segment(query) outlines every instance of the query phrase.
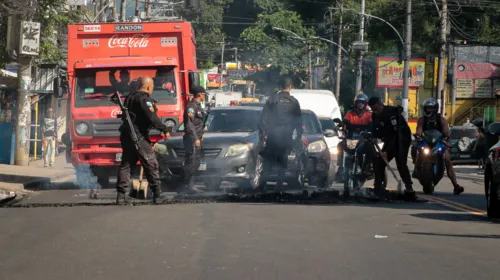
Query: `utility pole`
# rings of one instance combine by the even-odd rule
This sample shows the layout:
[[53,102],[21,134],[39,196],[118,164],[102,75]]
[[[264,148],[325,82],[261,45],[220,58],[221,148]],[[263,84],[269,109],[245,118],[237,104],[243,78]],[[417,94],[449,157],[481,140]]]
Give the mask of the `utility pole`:
[[140,6],[139,0],[135,0],[135,12],[134,14],[137,18],[139,15],[139,4]]
[[342,63],[342,50],[341,46],[342,46],[343,24],[343,1],[341,1],[340,8],[340,19],[338,27],[338,42],[337,51],[336,82],[336,89],[335,93],[338,101],[340,97],[340,83],[341,79]]
[[451,103],[451,120],[450,124],[455,126],[455,115],[456,95],[456,67],[457,59],[456,48],[454,45],[450,45],[449,58],[450,61],[451,59],[451,66],[448,72],[451,72],[452,76],[451,91]]
[[[412,35],[412,15],[411,17],[412,9],[412,0],[407,0],[407,9],[406,32],[406,36],[404,50],[405,48],[404,61],[403,86],[402,97],[402,106],[404,110],[404,116],[407,121],[408,119],[408,105],[409,83],[410,59],[411,55]],[[414,75],[417,73],[413,73]]]
[[309,89],[312,89],[312,63],[311,46],[309,41],[308,48],[308,59],[309,75],[309,79],[308,83]]
[[440,33],[440,46],[439,63],[438,78],[437,99],[440,106],[440,112],[444,115],[443,108],[442,100],[444,93],[445,76],[444,78],[445,66],[444,60],[446,55],[446,42],[447,38],[446,33],[447,9],[447,0],[442,0],[442,4]]
[[[334,73],[335,69],[334,62],[334,48],[332,44],[329,44],[329,72],[329,78],[331,90],[332,92],[336,93],[334,82]],[[331,33],[330,40],[334,42],[334,30],[333,13],[332,14],[333,7],[329,8],[329,9],[331,29],[330,32]],[[337,99],[338,101],[338,97],[337,95]]]
[[19,88],[16,118],[15,137],[15,151],[14,164],[20,166],[28,166],[29,164],[30,137],[31,115],[30,89],[31,83],[31,57],[29,56],[20,55],[17,60],[19,65],[18,68],[18,88]]
[[115,0],[110,0],[113,1],[112,12],[112,17],[114,22],[117,22],[118,21],[117,16],[117,11],[116,7],[117,1]]
[[149,18],[150,12],[150,0],[146,0],[146,4],[145,8],[146,12],[146,18]]
[[220,86],[220,88],[221,92],[223,88],[222,83],[223,85],[223,81],[224,63],[224,56],[225,46],[225,42],[224,37],[222,43],[221,60],[221,65],[220,82],[219,80]]
[[[356,92],[360,91],[362,88],[362,77],[363,73],[362,69],[363,65],[363,52],[359,50],[357,61],[357,67],[356,88]],[[360,23],[360,28],[359,41],[362,42],[364,41],[364,31],[365,19],[363,14],[365,13],[365,0],[361,0],[361,14],[362,12]]]
[[[31,113],[31,99],[30,95],[31,81],[31,71],[32,55],[39,55],[39,50],[40,33],[35,35],[37,41],[36,45],[31,44],[32,40],[27,38],[31,36],[25,34],[25,28],[31,30],[34,24],[31,22],[33,13],[32,1],[29,1],[28,12],[23,16],[15,16],[14,19],[19,30],[11,30],[11,34],[21,34],[20,39],[13,47],[17,49],[18,57],[17,55],[18,69],[17,75],[18,80],[17,111],[16,109],[15,135],[14,164],[20,166],[29,166],[30,139]],[[33,29],[40,30],[39,22]],[[30,22],[27,27],[23,23],[23,21]],[[23,47],[28,46],[28,51]],[[36,48],[36,51],[31,50]]]
[[102,0],[99,1],[98,11],[99,15],[98,18],[99,22],[105,22],[106,20],[106,14],[105,10],[107,10],[106,6],[108,1]]
[[120,15],[120,20],[121,22],[125,22],[126,20],[126,2],[128,1],[124,0],[121,0]]

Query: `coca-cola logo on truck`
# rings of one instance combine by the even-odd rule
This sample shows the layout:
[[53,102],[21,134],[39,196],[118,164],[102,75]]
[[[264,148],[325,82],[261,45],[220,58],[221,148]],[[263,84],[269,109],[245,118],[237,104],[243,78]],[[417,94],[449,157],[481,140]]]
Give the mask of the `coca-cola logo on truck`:
[[150,34],[136,34],[130,37],[120,37],[119,35],[115,34],[109,39],[108,44],[109,48],[127,48],[125,47],[134,48],[144,48],[148,47]]

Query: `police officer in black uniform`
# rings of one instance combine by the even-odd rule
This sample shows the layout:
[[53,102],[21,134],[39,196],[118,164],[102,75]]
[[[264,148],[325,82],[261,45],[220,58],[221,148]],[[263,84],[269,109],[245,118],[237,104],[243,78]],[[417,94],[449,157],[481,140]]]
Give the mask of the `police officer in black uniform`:
[[303,134],[301,109],[299,103],[290,93],[293,83],[292,79],[288,77],[282,77],[280,80],[281,91],[277,94],[272,94],[266,102],[261,115],[259,130],[259,155],[257,159],[255,177],[253,183],[253,187],[257,190],[262,190],[265,180],[265,174],[272,168],[272,164],[279,163],[279,180],[278,185],[282,184],[281,178],[283,178],[287,168],[288,156],[293,146],[293,132],[296,131],[296,138],[299,142]]
[[186,154],[184,165],[184,176],[187,189],[188,192],[203,192],[195,187],[195,180],[194,176],[200,166],[201,158],[202,154],[201,143],[203,136],[205,112],[201,106],[201,103],[205,101],[206,92],[204,88],[200,86],[194,86],[191,91],[193,98],[187,105],[184,114],[185,132],[183,138],[183,143]]
[[[403,115],[403,108],[400,106],[396,107],[390,106],[385,106],[379,97],[372,97],[367,104],[372,108],[373,112],[372,118],[374,127],[373,131],[376,138],[380,138],[385,142],[380,156],[384,158],[389,162],[394,158],[396,159],[396,164],[402,180],[405,185],[405,198],[412,200],[417,198],[414,190],[413,190],[410,172],[407,164],[409,151],[411,144],[411,131],[409,126]],[[374,186],[376,195],[382,195],[384,191],[384,182],[386,164],[381,157],[375,166],[375,179]]]
[[150,95],[152,94],[154,85],[153,80],[149,77],[144,77],[139,80],[138,90],[130,94],[125,100],[124,105],[128,110],[132,120],[134,129],[138,139],[138,148],[137,150],[126,120],[120,127],[120,140],[123,151],[121,164],[119,169],[116,188],[117,190],[117,204],[129,203],[126,194],[126,189],[130,183],[132,169],[136,166],[137,161],[139,160],[143,168],[150,187],[153,193],[153,202],[156,204],[160,202],[161,191],[160,186],[159,165],[151,144],[149,137],[149,131],[151,127],[161,131],[167,139],[171,130],[164,125],[156,114],[157,110],[154,99]]

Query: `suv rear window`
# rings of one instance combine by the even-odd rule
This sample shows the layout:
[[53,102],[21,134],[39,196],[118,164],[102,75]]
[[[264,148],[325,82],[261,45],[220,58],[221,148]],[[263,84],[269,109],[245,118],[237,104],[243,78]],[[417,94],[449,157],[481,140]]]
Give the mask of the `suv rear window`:
[[476,138],[477,130],[474,128],[452,128],[451,131],[451,139],[460,139],[464,137],[475,139]]

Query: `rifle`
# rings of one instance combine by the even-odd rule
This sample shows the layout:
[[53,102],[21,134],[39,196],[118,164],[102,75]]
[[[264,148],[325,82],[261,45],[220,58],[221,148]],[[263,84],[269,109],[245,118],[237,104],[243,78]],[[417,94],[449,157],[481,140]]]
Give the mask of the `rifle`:
[[[129,113],[128,108],[126,108],[121,99],[118,91],[116,91],[111,97],[114,102],[119,105],[120,108],[122,112],[122,114],[117,116],[117,118],[122,118],[122,120],[127,122],[130,132],[133,141],[135,146],[136,150],[139,150],[139,146],[138,144],[139,140],[136,133]],[[125,116],[125,119],[122,117]]]

